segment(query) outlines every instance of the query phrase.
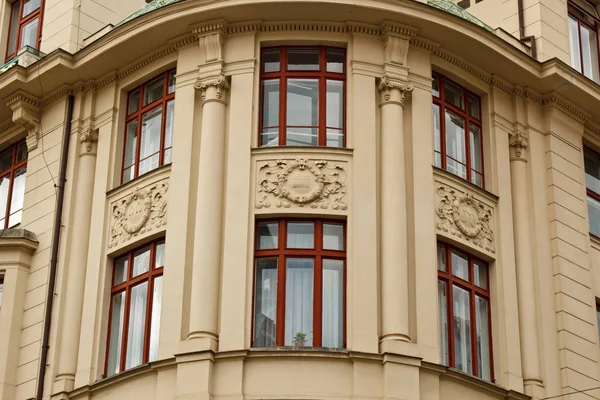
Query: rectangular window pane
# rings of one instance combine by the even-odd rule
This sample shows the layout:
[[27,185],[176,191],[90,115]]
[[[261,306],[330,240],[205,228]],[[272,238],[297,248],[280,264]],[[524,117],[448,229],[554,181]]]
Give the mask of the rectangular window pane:
[[314,249],[314,223],[310,222],[289,222],[287,225],[288,232],[287,233],[287,248],[301,248]]
[[586,187],[596,193],[600,194],[600,154],[586,148],[584,151],[585,168],[586,178]]
[[489,325],[488,304],[487,300],[478,296],[475,296],[476,325],[477,341],[478,363],[478,376],[482,379],[487,380],[491,380],[491,363],[490,344]]
[[0,153],[0,172],[6,171],[6,170],[10,169],[13,163],[13,149],[12,147]]
[[159,99],[163,96],[164,84],[164,77],[162,76],[147,84],[144,88],[144,100],[143,105],[145,106]]
[[[596,309],[597,321],[598,331],[598,335],[600,339],[600,309],[597,304]],[[1,288],[1,281],[0,283],[0,290]],[[1,298],[0,300],[0,306],[1,304]]]
[[335,128],[342,129],[344,126],[344,81],[328,80],[326,83],[327,87],[326,106],[327,110],[326,121],[327,128]]
[[481,142],[481,129],[477,126],[471,123],[469,127],[470,135],[470,147],[471,163],[471,167],[475,170],[480,172],[482,171]]
[[[288,79],[287,84],[287,141],[287,145],[317,146],[317,130],[319,115],[319,100],[318,96],[319,88],[319,81],[315,79]],[[311,129],[307,129],[307,127],[315,127]]]
[[127,280],[128,270],[128,263],[129,257],[126,255],[116,260],[115,265],[114,281],[113,285],[117,285]]
[[468,99],[469,115],[477,119],[481,119],[480,103],[479,98],[469,93],[468,95]]
[[452,274],[466,281],[469,281],[469,277],[468,258],[462,254],[454,250],[451,250],[451,256]]
[[434,165],[439,168],[443,167],[442,166],[441,157],[441,127],[440,112],[440,108],[437,104],[433,104],[432,107],[433,122],[434,136]]
[[121,292],[113,296],[112,303],[112,311],[110,319],[111,323],[109,343],[109,350],[107,371],[107,375],[110,376],[120,372],[120,364],[124,318],[125,304],[125,292]]
[[460,87],[445,79],[444,84],[444,92],[445,100],[459,108],[464,110],[464,102],[463,89]]
[[488,289],[487,281],[488,283],[488,269],[486,264],[478,261],[473,261],[474,272],[473,270],[474,276],[474,284],[483,289]]
[[327,128],[326,131],[326,146],[330,147],[343,148],[344,146],[344,133],[342,129],[335,129]]
[[279,224],[276,222],[270,222],[266,223],[260,223],[257,225],[258,235],[258,249],[274,249],[278,248],[278,230]]
[[41,0],[24,0],[22,17],[25,17],[35,11],[39,9],[41,4]]
[[10,182],[10,174],[0,178],[0,219],[1,217],[0,224],[0,229],[4,229],[5,225],[6,210],[8,199],[9,190]]
[[0,279],[0,307],[2,306],[3,290],[3,280]]
[[12,194],[10,210],[9,228],[21,222],[21,217],[24,199],[25,190],[26,172],[26,168],[20,168],[14,172],[14,176]]
[[453,298],[454,330],[455,368],[464,372],[471,374],[472,372],[471,333],[470,308],[469,293],[459,287],[453,286]]
[[261,146],[277,146],[279,143],[279,128],[263,128],[261,132]]
[[439,98],[440,97],[439,88],[439,77],[437,74],[433,73],[432,76],[432,95]]
[[327,49],[327,72],[342,73],[344,72],[345,54],[343,50],[337,49]]
[[26,159],[28,155],[27,146],[25,141],[23,141],[18,144],[17,149],[16,161],[15,162],[17,163]]
[[149,270],[150,260],[150,250],[149,246],[139,250],[134,253],[133,258],[133,269],[132,278],[142,274],[147,272]]
[[141,139],[140,158],[141,160],[159,151],[160,147],[161,126],[162,120],[162,107],[158,107],[144,114],[142,120]]
[[329,348],[343,348],[344,319],[343,310],[344,292],[343,277],[344,263],[340,260],[323,259],[322,296],[322,346]]
[[148,360],[151,362],[158,359],[158,351],[160,328],[160,322],[162,303],[163,277],[159,276],[154,279],[152,304],[151,319],[149,354]]
[[[173,126],[174,116],[174,105],[176,101],[172,100],[167,103],[166,111],[168,112],[166,114],[164,148],[169,149],[172,145]],[[167,164],[171,162],[170,152],[165,151],[164,160],[164,164]]]
[[447,271],[446,262],[446,255],[445,246],[441,244],[437,244],[437,260],[438,270],[443,271]]
[[137,137],[138,123],[138,119],[135,119],[127,124],[126,144],[124,166],[129,167],[135,163],[136,152],[137,148]]
[[598,82],[599,78],[598,67],[599,69],[598,58],[598,51],[597,34],[586,26],[580,24],[581,30],[581,41],[583,61],[583,71],[585,76],[597,82]]
[[579,37],[578,24],[577,20],[569,16],[568,20],[569,32],[570,50],[571,62],[571,66],[577,71],[581,72],[581,57],[579,41]]
[[138,89],[130,94],[129,96],[128,105],[128,115],[129,115],[139,110],[140,100],[140,90]]
[[288,127],[287,130],[286,145],[293,146],[318,146],[318,128],[310,128]]
[[8,53],[9,56],[15,53],[17,49],[16,50],[17,43],[19,24],[19,17],[20,1],[16,1],[13,5],[11,15],[10,30],[9,34]]
[[159,154],[156,154],[152,156],[147,158],[140,161],[139,171],[139,175],[142,175],[159,167]]
[[317,48],[289,48],[288,51],[288,70],[293,71],[310,71],[319,70],[319,54],[320,50]]
[[461,163],[466,164],[466,154],[465,131],[465,122],[463,118],[447,110],[446,111],[445,121],[446,127],[446,151],[448,156]]
[[590,225],[590,231],[594,236],[600,237],[600,202],[591,197],[588,196],[588,209]]
[[258,259],[256,262],[256,274],[254,304],[254,322],[253,347],[267,347],[276,345],[276,326],[277,304],[277,259]]
[[263,72],[267,73],[270,72],[276,72],[280,70],[280,52],[277,48],[276,50],[264,50],[262,54],[262,60]]
[[271,80],[266,80],[262,81],[263,98],[262,101],[262,127],[275,127],[279,126],[279,99],[280,83],[279,79],[275,79]]
[[473,170],[471,170],[471,182],[478,186],[483,187],[483,175]]
[[439,315],[440,337],[440,360],[441,364],[445,365],[449,365],[449,360],[448,321],[447,296],[447,285],[444,281],[438,280],[438,305]]
[[169,73],[168,82],[168,94],[174,93],[176,89],[176,79],[175,77],[176,71],[172,71]]
[[33,48],[37,48],[37,38],[38,26],[39,18],[35,18],[35,19],[23,26],[21,32],[21,37],[20,48],[27,46],[29,46]]
[[165,263],[165,242],[163,241],[156,244],[156,248],[155,253],[156,253],[155,258],[155,268],[159,268],[164,267]]
[[132,288],[128,318],[128,330],[126,354],[126,369],[141,365],[143,361],[144,338],[145,334],[146,316],[147,293],[148,283],[145,282]]
[[344,224],[337,224],[323,223],[323,249],[328,250],[335,250],[344,251]]
[[285,336],[284,345],[297,347],[312,346],[313,340],[313,259],[305,258],[290,258],[286,260],[286,273]]

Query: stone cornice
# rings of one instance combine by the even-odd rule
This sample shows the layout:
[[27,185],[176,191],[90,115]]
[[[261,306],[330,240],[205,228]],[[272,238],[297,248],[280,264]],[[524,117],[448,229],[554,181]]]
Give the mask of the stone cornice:
[[0,232],[0,249],[5,248],[15,248],[26,251],[31,253],[37,249],[39,243],[38,242],[36,235],[32,232],[25,229],[2,229]]
[[544,106],[551,107],[555,107],[560,109],[569,115],[574,117],[580,122],[584,124],[593,116],[585,111],[555,92],[552,92],[542,96],[541,104]]
[[381,31],[383,35],[393,35],[402,37],[406,39],[411,39],[417,35],[418,29],[405,25],[400,24],[392,21],[384,21],[381,27]]
[[217,20],[207,21],[197,25],[192,26],[193,32],[197,39],[208,34],[221,33],[226,34],[228,30],[228,23],[223,19],[219,19]]

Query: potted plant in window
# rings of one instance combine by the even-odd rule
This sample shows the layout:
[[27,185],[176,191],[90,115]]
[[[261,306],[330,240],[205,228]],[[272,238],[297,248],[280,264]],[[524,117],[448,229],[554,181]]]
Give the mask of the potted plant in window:
[[304,347],[304,345],[306,342],[306,334],[302,332],[297,332],[295,336],[293,338],[293,343],[295,347],[300,348]]

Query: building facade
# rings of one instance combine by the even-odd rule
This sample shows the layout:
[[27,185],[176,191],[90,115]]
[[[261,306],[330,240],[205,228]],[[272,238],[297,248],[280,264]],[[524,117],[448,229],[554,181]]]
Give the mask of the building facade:
[[5,49],[5,64],[0,70],[0,217],[0,399],[401,399],[405,400],[496,399],[600,399],[599,301],[600,297],[600,88],[597,5],[592,2],[506,1],[386,0],[336,1],[164,0],[150,1],[20,0],[0,2],[0,49]]

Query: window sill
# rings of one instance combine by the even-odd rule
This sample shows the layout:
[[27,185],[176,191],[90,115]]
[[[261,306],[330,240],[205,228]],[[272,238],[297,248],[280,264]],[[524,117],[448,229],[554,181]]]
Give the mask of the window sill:
[[303,153],[324,154],[353,155],[353,148],[343,148],[319,146],[318,147],[306,146],[266,146],[264,147],[255,147],[251,148],[251,153],[254,155],[264,154],[283,153]]
[[499,199],[499,196],[493,193],[482,187],[476,185],[450,172],[440,168],[432,165],[434,176],[436,175],[447,179],[452,181],[457,184],[462,186],[483,196],[495,203],[497,203]]

